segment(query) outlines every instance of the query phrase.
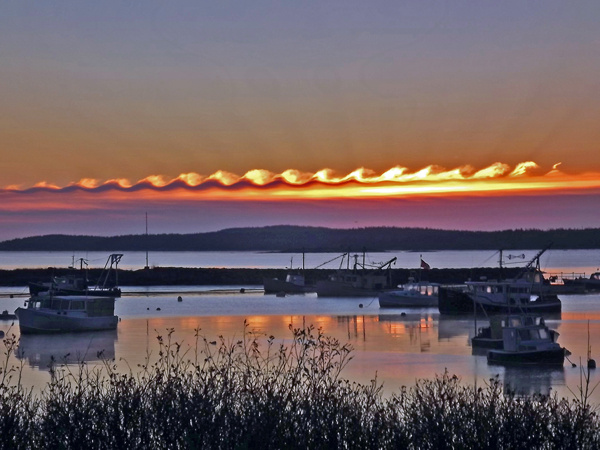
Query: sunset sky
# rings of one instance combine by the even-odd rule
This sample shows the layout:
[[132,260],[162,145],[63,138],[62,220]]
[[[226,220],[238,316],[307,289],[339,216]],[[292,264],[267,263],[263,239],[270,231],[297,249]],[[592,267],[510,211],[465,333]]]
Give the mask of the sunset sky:
[[378,225],[483,230],[518,228],[600,227],[600,2],[456,1],[243,2],[73,1],[32,2],[0,2],[0,239],[55,233],[112,235],[144,232],[144,214],[148,212],[150,233],[199,232],[233,227],[293,224],[349,228]]

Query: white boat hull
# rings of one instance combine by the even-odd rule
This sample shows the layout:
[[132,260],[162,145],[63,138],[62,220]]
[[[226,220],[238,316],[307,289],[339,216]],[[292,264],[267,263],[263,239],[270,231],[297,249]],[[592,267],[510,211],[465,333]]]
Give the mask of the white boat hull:
[[27,308],[17,308],[15,313],[19,321],[19,327],[22,334],[51,333],[108,330],[117,329],[118,317],[114,316],[90,317],[70,315],[68,312],[60,311],[36,310]]

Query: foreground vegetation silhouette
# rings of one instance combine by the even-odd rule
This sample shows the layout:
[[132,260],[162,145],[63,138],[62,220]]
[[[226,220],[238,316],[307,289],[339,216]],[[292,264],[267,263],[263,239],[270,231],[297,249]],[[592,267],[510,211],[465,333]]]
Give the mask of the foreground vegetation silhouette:
[[56,365],[50,368],[51,380],[39,395],[23,387],[20,377],[22,367],[9,366],[9,358],[19,345],[13,334],[4,339],[5,358],[0,371],[0,448],[73,449],[90,448],[382,448],[444,449],[449,448],[600,448],[600,422],[595,408],[588,403],[589,391],[580,385],[579,395],[573,400],[541,395],[519,396],[503,390],[496,377],[483,388],[462,385],[457,377],[446,373],[429,380],[420,380],[394,394],[384,396],[382,386],[376,379],[366,385],[344,380],[342,371],[352,358],[352,348],[312,327],[292,329],[290,338],[278,344],[273,336],[258,336],[247,331],[239,341],[209,341],[196,330],[195,344],[186,349],[173,339],[173,329],[157,337],[160,349],[156,358],[147,355],[146,362],[133,370],[119,370],[115,361],[105,360],[103,364],[90,366],[82,362],[76,366]]

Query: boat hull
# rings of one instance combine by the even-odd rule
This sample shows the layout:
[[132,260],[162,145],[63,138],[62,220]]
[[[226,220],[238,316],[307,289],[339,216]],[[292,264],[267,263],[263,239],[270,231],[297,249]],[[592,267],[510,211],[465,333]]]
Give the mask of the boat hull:
[[340,283],[326,281],[318,281],[315,288],[318,297],[376,297],[383,291],[379,290],[366,289]]
[[489,364],[510,365],[545,365],[562,366],[564,363],[565,355],[565,351],[562,347],[556,349],[524,351],[509,351],[494,349],[488,351],[487,359]]
[[549,294],[529,303],[516,306],[508,303],[496,302],[495,303],[478,301],[475,308],[474,300],[464,290],[457,288],[440,288],[439,295],[439,302],[438,306],[441,314],[455,315],[458,314],[482,314],[485,310],[485,314],[500,314],[513,313],[517,310],[521,312],[534,314],[539,313],[560,313],[562,309],[562,301],[555,295]]
[[473,302],[463,289],[458,287],[440,287],[438,297],[438,307],[441,314],[455,315],[466,314],[472,314],[474,310]]
[[394,307],[438,307],[438,300],[437,296],[411,295],[403,295],[393,291],[381,293],[379,295],[379,304],[381,308],[389,307],[393,308]]
[[283,292],[286,293],[303,293],[314,292],[315,289],[314,286],[300,285],[281,280],[274,278],[269,279],[265,278],[263,282],[265,294],[270,294]]
[[596,280],[584,279],[577,278],[579,279],[567,280],[568,279],[563,280],[564,284],[572,290],[577,290],[587,292],[596,292],[600,291],[600,281]]
[[474,348],[485,349],[503,349],[504,344],[502,339],[497,339],[489,337],[482,337],[476,336],[471,339],[473,349]]
[[61,311],[48,311],[17,308],[15,313],[19,321],[19,327],[22,334],[58,333],[65,332],[76,332],[106,330],[112,330],[117,328],[118,320],[118,316],[85,317],[73,316]]

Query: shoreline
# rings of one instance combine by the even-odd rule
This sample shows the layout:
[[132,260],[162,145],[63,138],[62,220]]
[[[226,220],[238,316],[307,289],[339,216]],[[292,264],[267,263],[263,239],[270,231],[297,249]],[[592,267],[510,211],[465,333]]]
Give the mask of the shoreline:
[[[151,267],[153,268],[135,270],[125,269],[118,269],[118,286],[124,286],[225,285],[263,285],[264,278],[275,278],[284,279],[289,271],[282,269],[225,268],[209,268]],[[502,270],[494,268],[431,269],[422,271],[411,269],[390,269],[391,286],[407,283],[410,276],[421,277],[421,280],[446,284],[461,284],[470,279],[477,280],[483,277],[489,279],[508,278],[516,276],[521,269],[515,268],[506,268]],[[0,270],[0,286],[8,287],[27,286],[29,282],[49,281],[54,276],[77,275],[81,271],[62,268],[25,269]],[[304,272],[307,284],[311,284],[319,280],[326,279],[329,274],[335,273],[336,269],[306,269]],[[88,269],[87,276],[92,282],[100,278],[103,269]],[[114,271],[109,279],[114,282]]]

